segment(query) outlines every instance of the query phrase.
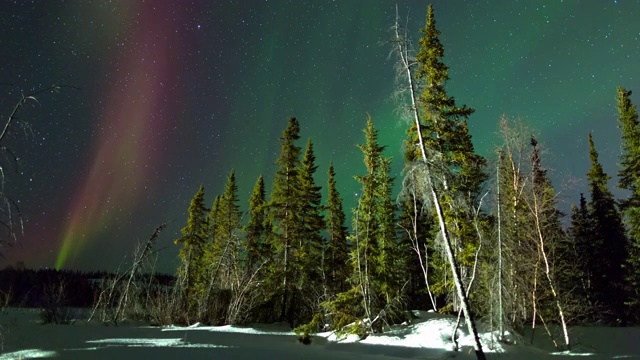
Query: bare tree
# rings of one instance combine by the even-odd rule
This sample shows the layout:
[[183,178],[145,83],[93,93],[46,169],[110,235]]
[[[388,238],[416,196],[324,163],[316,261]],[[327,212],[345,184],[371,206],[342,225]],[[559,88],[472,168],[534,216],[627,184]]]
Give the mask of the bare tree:
[[[100,315],[100,321],[111,323],[115,325],[133,313],[133,308],[142,311],[138,315],[148,318],[152,309],[148,308],[148,300],[153,287],[152,281],[154,273],[153,270],[148,273],[149,281],[146,285],[146,288],[141,288],[142,283],[141,278],[142,272],[147,268],[152,256],[159,251],[154,250],[159,234],[167,225],[165,222],[157,227],[149,238],[142,247],[138,247],[134,252],[133,261],[128,270],[122,273],[116,272],[115,276],[111,279],[105,279],[103,282],[103,288],[94,306],[88,321],[92,320],[96,314]],[[143,305],[142,299],[146,295],[147,300]],[[132,304],[132,300],[137,301]]]
[[[6,165],[0,162],[0,199],[5,212],[4,216],[0,218],[0,226],[6,230],[6,237],[0,238],[0,247],[14,244],[17,240],[18,235],[23,234],[24,226],[22,214],[17,202],[10,196],[6,193],[4,188],[6,177]],[[48,87],[37,90],[27,94],[21,94],[20,99],[16,102],[1,128],[0,135],[0,151],[5,160],[9,162],[16,173],[18,168],[18,159],[11,149],[5,145],[7,137],[12,131],[19,119],[18,115],[24,106],[29,102],[38,103],[37,96],[44,93],[57,92],[63,88],[75,88],[70,86],[54,84]],[[1,84],[10,86],[12,84]]]
[[402,192],[403,196],[407,197],[411,207],[409,210],[410,228],[401,226],[405,231],[411,243],[411,248],[416,255],[418,260],[431,305],[434,311],[438,310],[436,298],[431,288],[429,277],[429,271],[430,267],[429,260],[429,253],[426,242],[419,238],[418,224],[423,212],[422,204],[419,200],[419,189],[416,188],[417,181],[413,178],[416,174],[412,172],[404,178]]
[[[496,171],[498,219],[498,259],[499,263],[497,271],[498,283],[498,312],[499,340],[504,340],[505,327],[510,327],[517,331],[523,329],[525,322],[530,321],[533,335],[539,321],[556,346],[560,347],[549,328],[546,316],[550,313],[558,316],[557,320],[563,329],[564,347],[570,347],[564,301],[556,275],[559,262],[557,248],[564,236],[555,202],[556,194],[542,166],[536,140],[528,134],[532,133],[519,121],[515,121],[502,117],[500,121],[500,127],[503,143],[499,150]],[[526,146],[530,140],[532,147]]]
[[[438,163],[430,162],[425,158],[423,164],[417,164],[413,171],[418,171],[422,172],[422,180],[426,186],[422,200],[427,204],[431,204],[436,212],[442,240],[453,279],[456,291],[468,331],[474,338],[474,348],[477,358],[481,360],[486,359],[478,334],[473,315],[470,309],[470,305],[465,286],[462,281],[458,264],[453,249],[451,238],[449,234],[449,230],[445,221],[442,207],[439,196],[439,187],[443,186],[442,182],[443,180],[442,171],[433,171],[434,165],[437,167]],[[437,160],[437,155],[432,153],[430,156]]]

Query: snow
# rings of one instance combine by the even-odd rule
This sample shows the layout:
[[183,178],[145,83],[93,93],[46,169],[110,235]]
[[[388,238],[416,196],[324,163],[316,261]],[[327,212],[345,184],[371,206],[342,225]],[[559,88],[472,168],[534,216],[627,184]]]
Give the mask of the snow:
[[[353,335],[341,338],[332,333],[322,333],[314,336],[311,345],[302,345],[291,330],[284,324],[257,325],[252,327],[226,326],[215,327],[195,325],[188,327],[171,326],[162,328],[129,323],[117,327],[79,320],[70,325],[40,324],[38,309],[5,309],[0,314],[0,330],[2,342],[0,360],[48,358],[67,359],[115,359],[120,360],[153,358],[158,360],[182,358],[189,359],[338,359],[378,359],[475,359],[471,338],[461,327],[456,334],[462,349],[454,353],[451,338],[455,318],[434,313],[416,312],[418,319],[409,324],[395,326],[381,334],[375,334],[361,340]],[[547,337],[540,329],[531,343],[531,336],[526,334],[521,339],[513,337],[513,345],[498,344],[480,323],[481,338],[488,359],[554,359],[558,360],[579,358],[598,359],[640,359],[640,328],[577,327],[570,329],[574,346],[570,352],[556,352]]]

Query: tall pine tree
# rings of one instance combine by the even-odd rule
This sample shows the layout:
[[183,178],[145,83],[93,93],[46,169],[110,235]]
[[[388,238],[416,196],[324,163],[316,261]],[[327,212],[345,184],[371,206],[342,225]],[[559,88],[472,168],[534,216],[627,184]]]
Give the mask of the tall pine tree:
[[593,288],[594,269],[589,266],[598,259],[592,259],[593,254],[592,247],[596,244],[593,237],[593,224],[590,215],[587,201],[582,192],[580,195],[579,204],[572,207],[571,218],[571,224],[569,228],[568,234],[571,239],[575,258],[573,270],[567,277],[567,281],[573,284],[574,298],[586,300],[586,305],[583,309],[582,313],[587,316],[591,317],[595,315],[591,309],[595,310],[594,305],[594,301],[592,292]]
[[608,187],[609,176],[605,173],[602,166],[598,160],[598,156],[591,133],[588,138],[591,167],[587,174],[591,196],[591,200],[589,204],[590,215],[593,226],[593,244],[589,267],[593,274],[593,286],[595,303],[602,304],[610,320],[624,321],[624,305],[625,299],[624,284],[625,276],[623,266],[627,257],[627,240],[621,217],[614,198]]
[[266,226],[265,227],[266,215],[266,200],[264,178],[260,175],[255,184],[249,202],[248,222],[244,228],[246,235],[246,252],[247,268],[252,269],[258,265],[261,260],[266,259],[267,251],[265,244]]
[[[324,289],[326,285],[324,269],[322,263],[323,239],[321,233],[325,227],[324,219],[321,213],[322,209],[320,187],[315,184],[314,175],[317,169],[312,141],[308,140],[302,160],[299,165],[297,176],[297,209],[295,213],[297,219],[296,223],[299,245],[296,257],[298,280],[296,288],[301,291],[300,295],[306,297],[305,304],[316,304],[316,300],[325,294]],[[303,317],[309,315],[318,309],[308,309],[307,314],[297,315]]]
[[333,163],[331,163],[328,170],[328,198],[325,206],[326,216],[326,223],[327,241],[324,259],[324,270],[327,275],[327,281],[330,294],[332,295],[347,289],[347,282],[350,272],[348,265],[347,229],[345,225],[345,215],[343,209],[343,202],[336,185],[335,174]]
[[374,127],[372,119],[368,118],[365,131],[366,143],[359,146],[364,155],[364,162],[368,173],[355,177],[363,186],[353,218],[353,232],[350,237],[352,246],[351,261],[353,268],[353,277],[352,282],[355,286],[351,293],[356,294],[360,300],[363,313],[355,316],[365,316],[374,330],[380,325],[384,315],[402,308],[401,296],[405,268],[404,253],[399,245],[394,227],[395,223],[394,207],[391,197],[391,189],[393,180],[390,176],[390,159],[383,156],[384,147],[378,143],[378,132]]
[[[460,107],[456,103],[454,97],[448,95],[445,86],[449,78],[447,65],[442,61],[444,57],[444,48],[439,39],[440,32],[437,28],[433,8],[429,4],[425,28],[421,29],[423,36],[419,41],[419,49],[416,55],[416,68],[415,77],[421,91],[418,101],[421,123],[419,127],[420,136],[416,137],[418,126],[411,126],[409,141],[422,140],[423,144],[408,145],[410,149],[426,150],[426,160],[438,165],[431,167],[441,172],[438,176],[444,178],[442,203],[445,220],[452,238],[464,281],[468,283],[478,244],[478,235],[474,226],[475,216],[474,210],[479,197],[481,184],[487,179],[487,175],[482,171],[487,161],[475,152],[468,129],[467,120],[474,110],[464,105]],[[452,290],[452,285],[444,277],[435,281],[441,285]]]
[[630,309],[629,313],[635,315],[635,320],[640,319],[639,311],[640,307],[640,125],[636,106],[632,103],[630,98],[632,92],[619,87],[617,93],[618,125],[622,134],[622,152],[620,156],[619,187],[630,192],[629,197],[621,203],[628,229],[628,236],[630,241],[629,254],[626,264],[626,273]]
[[298,194],[299,182],[298,178],[300,149],[295,143],[299,138],[300,127],[296,118],[290,118],[288,124],[281,137],[281,151],[276,163],[278,167],[274,178],[271,196],[268,205],[268,220],[270,229],[268,233],[267,244],[272,252],[267,281],[272,295],[273,307],[278,312],[274,320],[283,321],[288,321],[293,325],[297,306],[297,300],[293,298],[295,293],[295,286],[298,281],[298,275],[294,271],[299,265],[295,263],[296,253],[300,247],[296,213],[299,201]]
[[550,180],[547,175],[547,171],[542,165],[537,139],[532,136],[530,141],[532,148],[532,197],[528,204],[534,221],[535,234],[532,238],[536,244],[538,259],[534,272],[534,276],[540,273],[545,292],[550,295],[546,304],[541,301],[540,296],[536,295],[534,290],[534,299],[538,300],[542,305],[538,310],[539,316],[543,318],[543,312],[551,313],[555,309],[554,316],[558,316],[563,333],[564,345],[567,350],[570,346],[570,340],[567,326],[566,315],[563,303],[566,297],[558,283],[559,275],[566,266],[567,257],[562,257],[567,254],[564,232],[561,225],[561,218],[563,214],[557,210],[556,201],[556,195]]
[[240,235],[242,214],[238,202],[238,189],[235,177],[235,172],[232,170],[227,178],[223,194],[216,201],[211,211],[215,213],[211,216],[215,225],[215,230],[212,241],[212,254],[211,258],[213,269],[213,277],[225,288],[229,288],[229,277],[236,267],[240,249]]
[[182,244],[179,254],[181,260],[181,264],[178,270],[178,279],[181,284],[185,302],[187,317],[189,318],[194,314],[193,311],[197,311],[197,307],[202,300],[206,289],[205,269],[204,254],[208,236],[208,231],[207,210],[204,205],[204,187],[201,185],[191,201],[188,211],[188,216],[187,225],[181,229],[181,237],[174,241],[175,244]]

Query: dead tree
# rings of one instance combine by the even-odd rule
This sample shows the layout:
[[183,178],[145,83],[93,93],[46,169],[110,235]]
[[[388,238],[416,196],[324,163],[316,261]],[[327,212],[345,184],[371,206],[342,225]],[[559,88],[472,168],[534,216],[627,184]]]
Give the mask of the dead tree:
[[[17,202],[5,192],[4,187],[6,176],[5,165],[0,162],[0,200],[3,204],[5,212],[4,217],[0,218],[0,227],[4,228],[7,232],[9,239],[4,238],[0,238],[0,247],[13,244],[17,242],[17,236],[24,233],[24,226],[22,214]],[[10,148],[4,145],[8,136],[18,120],[18,115],[22,108],[29,102],[39,103],[36,96],[49,92],[56,92],[63,88],[74,88],[74,87],[62,85],[51,85],[51,86],[37,90],[25,95],[23,93],[4,122],[4,125],[0,125],[2,129],[0,133],[0,151],[6,160],[12,164],[15,172],[18,170],[18,164],[17,157]],[[12,84],[1,84],[10,86]]]

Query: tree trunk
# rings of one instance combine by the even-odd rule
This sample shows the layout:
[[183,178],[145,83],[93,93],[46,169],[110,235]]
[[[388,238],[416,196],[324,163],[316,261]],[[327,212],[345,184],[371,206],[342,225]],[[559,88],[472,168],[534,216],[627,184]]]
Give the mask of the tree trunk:
[[501,153],[499,150],[496,173],[497,181],[496,180],[497,188],[497,206],[498,238],[498,335],[498,341],[504,341],[504,324],[502,286],[503,288],[502,279],[503,268],[502,261],[502,249],[501,218],[501,209],[500,186],[500,171]]
[[468,299],[465,292],[464,285],[461,280],[458,267],[454,256],[446,225],[444,219],[441,206],[434,185],[430,182],[430,187],[431,193],[436,210],[440,227],[444,242],[447,256],[451,269],[453,278],[457,293],[461,303],[461,308],[464,314],[468,332],[474,336],[474,349],[478,360],[486,360],[474,321],[473,316],[470,311],[470,307]]

